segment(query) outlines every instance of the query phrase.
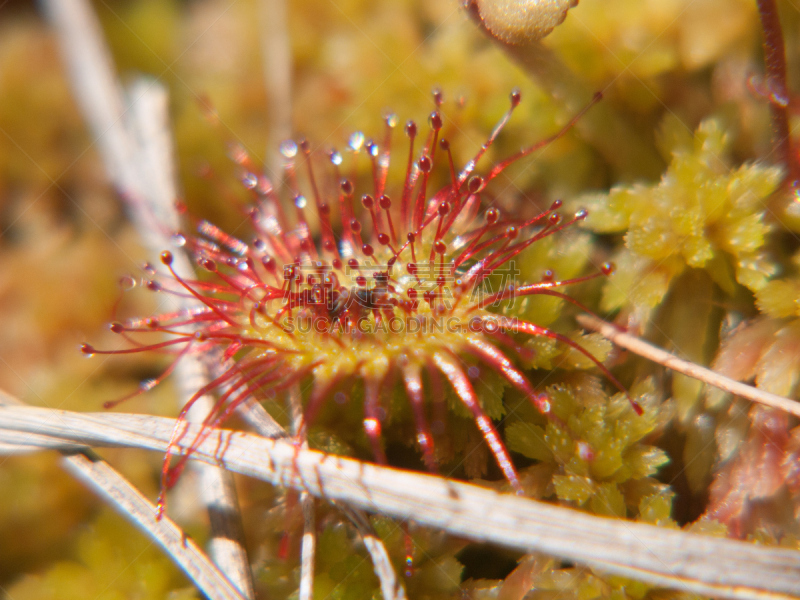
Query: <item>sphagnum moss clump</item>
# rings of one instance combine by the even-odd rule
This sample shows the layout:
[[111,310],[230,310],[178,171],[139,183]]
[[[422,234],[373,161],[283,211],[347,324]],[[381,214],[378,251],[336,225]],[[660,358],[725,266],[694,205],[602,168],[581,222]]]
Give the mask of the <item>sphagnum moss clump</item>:
[[659,305],[669,290],[671,282],[687,268],[705,269],[709,275],[727,294],[734,295],[736,282],[756,292],[764,287],[777,268],[773,258],[765,250],[766,237],[770,230],[765,201],[781,184],[782,172],[778,167],[755,163],[732,169],[726,157],[729,140],[722,124],[714,119],[703,122],[693,136],[686,135],[683,124],[670,118],[662,128],[663,153],[671,156],[670,165],[658,184],[652,185],[639,184],[614,187],[609,193],[581,197],[578,201],[586,205],[592,214],[584,225],[597,233],[625,233],[625,247],[616,252],[614,259],[619,268],[605,286],[602,305],[605,310],[614,310],[624,307],[639,310],[642,321],[646,321],[651,309]]
[[547,388],[555,418],[547,422],[528,410],[517,410],[506,430],[508,448],[538,462],[529,473],[523,472],[523,480],[527,474],[546,483],[539,496],[551,497],[597,514],[621,517],[633,516],[650,520],[663,520],[669,518],[669,510],[657,519],[647,516],[650,505],[664,496],[667,507],[672,503],[668,487],[651,478],[669,459],[663,450],[641,441],[664,427],[672,415],[671,404],[661,404],[652,381],[648,380],[633,387],[630,393],[645,410],[642,416],[632,410],[625,394],[607,396],[592,377],[581,375],[576,383],[554,385]]

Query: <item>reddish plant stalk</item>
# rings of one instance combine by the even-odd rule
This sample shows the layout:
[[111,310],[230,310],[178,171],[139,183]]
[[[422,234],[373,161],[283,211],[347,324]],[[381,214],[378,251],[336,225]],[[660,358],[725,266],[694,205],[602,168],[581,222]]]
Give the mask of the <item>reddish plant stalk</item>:
[[766,86],[769,100],[772,125],[773,147],[778,156],[779,161],[786,166],[786,179],[794,186],[800,172],[793,150],[793,146],[789,131],[789,112],[790,96],[787,81],[787,69],[784,38],[777,7],[776,0],[757,0],[764,38],[763,43],[766,74]]

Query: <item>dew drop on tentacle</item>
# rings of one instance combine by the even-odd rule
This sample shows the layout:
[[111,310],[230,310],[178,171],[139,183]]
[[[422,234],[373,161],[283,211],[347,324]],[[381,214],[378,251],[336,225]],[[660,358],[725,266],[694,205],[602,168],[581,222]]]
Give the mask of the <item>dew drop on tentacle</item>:
[[292,140],[286,140],[280,144],[279,149],[280,154],[284,156],[287,159],[293,159],[296,157],[298,148],[296,143]]
[[273,256],[267,255],[263,255],[261,259],[262,264],[267,271],[272,274],[276,273],[277,269],[277,262]]
[[125,275],[119,279],[119,285],[123,292],[129,291],[136,287],[137,283],[136,279],[129,275]]
[[365,141],[365,137],[363,133],[359,131],[352,133],[348,141],[348,148],[355,153],[360,152],[363,147]]
[[245,172],[241,175],[240,179],[245,188],[249,190],[252,190],[256,188],[258,184],[258,177],[256,174],[249,172]]

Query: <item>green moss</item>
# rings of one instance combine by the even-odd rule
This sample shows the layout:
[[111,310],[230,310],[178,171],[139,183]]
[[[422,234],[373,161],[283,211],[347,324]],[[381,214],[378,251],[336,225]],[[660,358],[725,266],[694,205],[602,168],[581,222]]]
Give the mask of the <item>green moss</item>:
[[558,418],[543,424],[541,416],[531,415],[506,426],[506,439],[509,449],[550,466],[554,496],[563,502],[582,507],[597,514],[626,516],[629,508],[635,516],[638,504],[636,488],[630,483],[651,478],[669,459],[663,450],[641,441],[665,424],[670,415],[667,407],[659,407],[652,381],[645,381],[632,390],[632,396],[646,409],[643,416],[636,415],[624,393],[609,397],[601,392],[589,400],[582,390],[565,386],[553,386],[547,389],[553,415]]
[[675,277],[687,268],[704,268],[721,288],[731,294],[735,291],[729,273],[733,274],[738,283],[754,291],[761,290],[778,267],[765,250],[765,238],[770,229],[766,221],[766,199],[780,184],[781,173],[779,169],[755,163],[732,169],[726,155],[730,144],[722,122],[715,120],[703,121],[692,138],[683,134],[683,124],[674,119],[666,119],[661,138],[672,159],[659,184],[615,187],[607,194],[585,196],[576,201],[591,211],[585,226],[599,233],[625,233],[625,248],[617,251],[614,260],[618,268],[605,287],[602,306],[607,311],[629,306],[646,311],[660,304]]
[[57,562],[40,574],[24,576],[5,591],[7,598],[22,598],[33,600],[61,599],[66,600],[92,598],[107,600],[135,599],[139,600],[168,598],[172,600],[187,600],[200,597],[196,591],[163,553],[160,549],[120,517],[106,509],[77,539],[74,558]]

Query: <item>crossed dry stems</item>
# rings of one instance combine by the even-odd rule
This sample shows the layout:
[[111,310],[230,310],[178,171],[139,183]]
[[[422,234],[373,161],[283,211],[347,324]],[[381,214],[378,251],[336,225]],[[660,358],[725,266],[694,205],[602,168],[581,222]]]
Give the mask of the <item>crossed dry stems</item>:
[[[385,548],[362,511],[408,519],[476,541],[485,541],[527,552],[542,552],[608,572],[696,594],[754,599],[795,597],[800,588],[800,553],[624,521],[607,519],[434,476],[392,469],[319,453],[278,438],[287,435],[255,401],[242,406],[242,416],[259,435],[214,430],[192,454],[203,470],[205,503],[214,515],[211,549],[212,562],[169,518],[155,519],[156,507],[91,450],[91,446],[135,447],[165,452],[176,425],[171,419],[121,414],[81,414],[21,406],[12,398],[0,394],[0,453],[11,453],[51,448],[64,453],[63,465],[153,538],[209,598],[252,598],[254,594],[230,470],[299,490],[305,517],[300,600],[310,599],[313,586],[313,498],[334,502],[359,531],[370,554],[386,600],[406,597]],[[164,90],[154,81],[140,81],[122,91],[93,13],[85,0],[48,0],[43,3],[60,37],[78,99],[105,158],[110,179],[127,202],[134,221],[153,255],[170,244],[159,232],[178,225],[172,202],[175,195],[174,172]],[[798,403],[734,381],[662,351],[594,317],[583,314],[578,321],[632,352],[736,395],[800,416]],[[178,373],[185,398],[210,378],[207,365],[187,355]],[[192,272],[187,256],[176,254],[175,268],[186,275]],[[199,421],[210,408],[208,403],[188,420]],[[191,431],[199,427],[190,422],[184,425]],[[176,453],[188,451],[178,443]]]

